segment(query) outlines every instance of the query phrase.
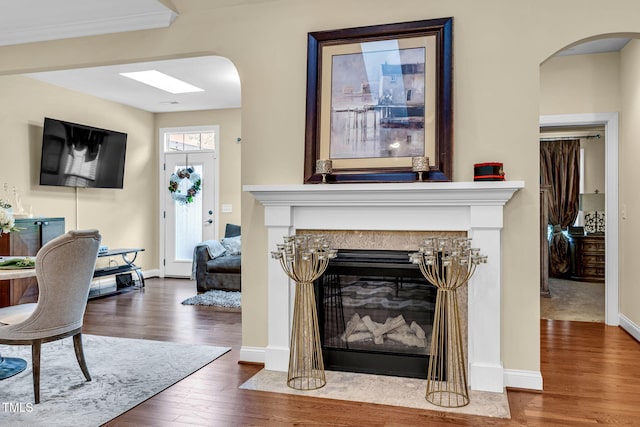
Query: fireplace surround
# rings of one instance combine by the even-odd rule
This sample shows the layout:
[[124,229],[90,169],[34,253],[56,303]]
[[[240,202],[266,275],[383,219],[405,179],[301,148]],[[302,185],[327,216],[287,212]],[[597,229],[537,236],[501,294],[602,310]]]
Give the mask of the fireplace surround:
[[[244,186],[264,207],[264,216],[269,248],[280,242],[283,236],[296,234],[296,230],[348,230],[413,231],[462,231],[472,238],[475,246],[480,247],[490,261],[471,278],[468,296],[468,360],[469,384],[472,390],[504,392],[504,372],[501,349],[501,289],[503,208],[517,190],[524,187],[523,181],[502,181],[498,182],[475,182],[383,184],[297,185],[252,185]],[[269,260],[267,281],[268,307],[268,342],[263,354],[266,370],[287,371],[289,354],[289,337],[293,304],[294,284],[285,285],[288,279],[275,260]]]

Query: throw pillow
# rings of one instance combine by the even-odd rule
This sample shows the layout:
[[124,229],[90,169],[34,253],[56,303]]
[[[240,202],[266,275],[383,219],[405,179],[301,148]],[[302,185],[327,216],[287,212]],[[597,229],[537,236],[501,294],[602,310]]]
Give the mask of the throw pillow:
[[209,256],[213,259],[223,255],[225,253],[226,249],[221,243],[216,240],[207,240],[209,241],[205,241],[200,244],[201,245],[207,246],[209,254]]
[[225,231],[225,238],[240,236],[241,234],[241,226],[233,224],[226,224]]
[[226,249],[226,255],[241,255],[241,236],[235,236],[237,237],[222,238],[221,241],[222,246]]

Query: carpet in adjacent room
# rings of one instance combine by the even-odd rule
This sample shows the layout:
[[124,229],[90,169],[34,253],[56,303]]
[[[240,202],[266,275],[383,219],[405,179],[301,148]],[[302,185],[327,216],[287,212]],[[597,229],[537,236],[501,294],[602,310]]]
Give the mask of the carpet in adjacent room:
[[595,322],[604,323],[605,319],[605,283],[600,283],[580,282],[554,278],[549,278],[550,297],[540,297],[540,314],[542,319],[578,321]]
[[228,347],[183,344],[146,340],[83,335],[84,351],[92,381],[86,381],[77,363],[71,338],[43,344],[41,354],[41,404],[34,405],[30,346],[12,346],[0,345],[0,354],[9,357],[20,357],[28,361],[28,368],[16,376],[0,381],[0,405],[6,410],[0,410],[0,424],[14,426],[48,426],[83,427],[98,426],[116,417],[186,377],[229,351]]

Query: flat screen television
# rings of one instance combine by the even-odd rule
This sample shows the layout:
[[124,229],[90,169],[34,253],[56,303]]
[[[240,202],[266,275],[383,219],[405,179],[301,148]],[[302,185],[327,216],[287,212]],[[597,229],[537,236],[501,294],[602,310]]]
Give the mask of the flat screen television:
[[40,185],[95,188],[123,188],[127,134],[121,132],[68,122],[46,117],[44,121],[40,175]]

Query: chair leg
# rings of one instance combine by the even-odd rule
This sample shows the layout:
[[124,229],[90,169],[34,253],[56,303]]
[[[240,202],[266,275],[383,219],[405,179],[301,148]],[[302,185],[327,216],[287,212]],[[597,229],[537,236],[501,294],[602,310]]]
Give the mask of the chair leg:
[[76,357],[80,367],[87,381],[91,381],[91,377],[84,357],[82,339],[82,335],[83,334],[79,333],[73,336],[73,340]]
[[32,369],[33,377],[34,397],[35,403],[38,404],[40,403],[40,364],[41,344],[41,340],[34,340],[32,343]]

